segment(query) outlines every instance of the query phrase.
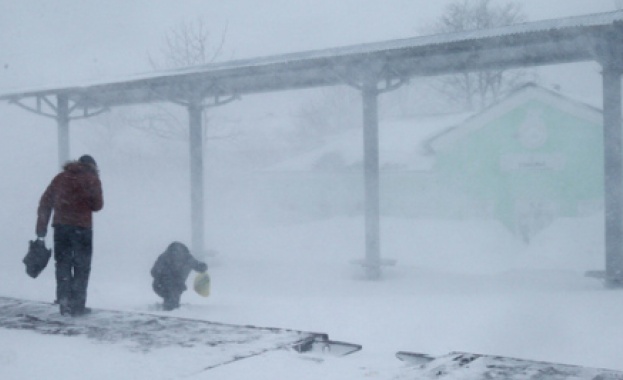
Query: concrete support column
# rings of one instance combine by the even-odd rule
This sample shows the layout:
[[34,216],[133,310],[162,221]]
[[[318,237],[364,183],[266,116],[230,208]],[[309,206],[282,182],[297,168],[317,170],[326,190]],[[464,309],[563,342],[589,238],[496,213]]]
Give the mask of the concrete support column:
[[202,117],[202,107],[200,99],[195,101],[191,101],[187,108],[189,117],[189,140],[190,162],[190,182],[191,214],[191,252],[198,258],[203,258],[205,255],[204,242],[204,182],[203,159],[203,140]]
[[376,80],[370,79],[365,81],[362,88],[363,112],[364,175],[365,231],[365,264],[367,277],[372,280],[380,278],[381,272],[380,245],[380,211],[379,188],[379,159],[378,114],[378,92]]
[[621,97],[621,70],[604,65],[603,74],[603,124],[604,146],[604,197],[605,219],[605,245],[606,285],[610,287],[619,287],[623,285],[623,149]]
[[62,93],[57,96],[57,134],[58,140],[57,144],[58,148],[58,157],[59,167],[62,167],[69,160],[70,154],[69,127],[69,106],[68,97]]

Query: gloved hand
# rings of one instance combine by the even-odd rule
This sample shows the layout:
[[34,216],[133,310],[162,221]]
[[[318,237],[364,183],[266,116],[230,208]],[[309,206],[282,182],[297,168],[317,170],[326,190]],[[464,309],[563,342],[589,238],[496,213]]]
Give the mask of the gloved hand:
[[206,263],[201,262],[198,267],[197,269],[198,272],[202,273],[206,272],[208,268]]

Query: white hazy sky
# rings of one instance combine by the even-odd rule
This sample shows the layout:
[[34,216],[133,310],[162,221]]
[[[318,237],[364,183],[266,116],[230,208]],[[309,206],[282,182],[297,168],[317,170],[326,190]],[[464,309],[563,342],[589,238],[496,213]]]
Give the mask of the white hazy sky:
[[[218,35],[227,24],[226,49],[235,59],[415,36],[437,19],[450,1],[446,0],[232,0],[225,1],[209,0],[0,0],[0,92],[13,88],[76,83],[81,80],[106,79],[151,70],[147,60],[148,53],[157,53],[165,32],[180,23],[201,18],[213,23],[211,30]],[[547,19],[615,10],[615,0],[518,0],[530,20]]]

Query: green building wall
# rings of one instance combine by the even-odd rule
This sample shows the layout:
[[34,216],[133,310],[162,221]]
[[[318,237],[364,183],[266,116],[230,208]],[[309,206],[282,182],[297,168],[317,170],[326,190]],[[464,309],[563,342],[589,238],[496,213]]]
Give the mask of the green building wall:
[[[516,230],[520,223],[520,204],[533,205],[533,212],[541,211],[551,218],[562,216],[577,216],[584,205],[599,204],[603,196],[603,136],[601,126],[586,121],[539,101],[529,101],[486,124],[455,142],[452,148],[438,153],[435,170],[439,177],[439,185],[455,189],[464,196],[494,203],[494,216],[511,229]],[[534,115],[538,115],[539,130],[525,131]],[[527,135],[533,132],[532,143],[523,143],[522,134]]]

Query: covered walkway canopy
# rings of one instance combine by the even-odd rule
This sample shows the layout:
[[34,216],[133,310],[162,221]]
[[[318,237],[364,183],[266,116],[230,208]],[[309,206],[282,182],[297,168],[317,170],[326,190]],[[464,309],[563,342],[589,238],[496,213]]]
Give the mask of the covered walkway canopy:
[[37,113],[53,117],[58,121],[59,159],[61,164],[69,158],[69,119],[90,116],[112,107],[155,102],[174,102],[187,107],[189,116],[190,146],[192,247],[195,252],[203,252],[203,158],[201,112],[205,106],[223,104],[247,94],[349,84],[362,93],[364,138],[365,224],[366,253],[363,263],[370,278],[380,277],[382,263],[380,245],[378,138],[378,94],[397,88],[411,77],[441,75],[493,69],[506,69],[577,62],[598,62],[603,68],[605,179],[605,255],[606,283],[610,285],[623,284],[623,169],[621,119],[621,75],[623,71],[623,11],[526,23],[499,28],[419,37],[328,49],[211,64],[80,85],[32,89],[2,94],[0,98]]

